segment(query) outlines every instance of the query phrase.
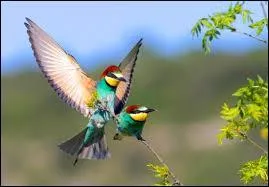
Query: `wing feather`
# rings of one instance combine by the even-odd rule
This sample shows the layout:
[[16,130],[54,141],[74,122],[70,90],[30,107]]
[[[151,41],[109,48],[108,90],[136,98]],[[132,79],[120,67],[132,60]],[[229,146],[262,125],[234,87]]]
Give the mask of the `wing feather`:
[[121,70],[123,75],[126,80],[126,82],[123,82],[121,81],[118,86],[116,91],[116,95],[114,103],[114,112],[116,115],[120,113],[126,103],[130,93],[131,83],[132,83],[132,79],[134,68],[136,64],[137,56],[139,52],[139,49],[142,44],[142,40],[141,38],[129,53],[120,64],[119,67]]
[[44,31],[30,19],[26,18],[28,23],[24,23],[27,28],[27,32],[29,36],[29,40],[38,64],[41,70],[51,86],[60,98],[70,106],[85,116],[89,116],[91,109],[87,106],[87,102],[91,100],[94,92],[96,91],[96,81],[87,76],[87,74],[82,70],[73,56],[65,52],[63,48],[58,44]]

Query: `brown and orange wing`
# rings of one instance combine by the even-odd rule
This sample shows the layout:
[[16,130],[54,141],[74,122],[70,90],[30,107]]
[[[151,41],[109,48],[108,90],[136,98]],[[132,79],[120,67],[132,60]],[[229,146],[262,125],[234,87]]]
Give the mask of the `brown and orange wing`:
[[142,39],[140,39],[137,43],[125,58],[120,64],[119,67],[121,70],[123,75],[126,80],[126,82],[123,82],[121,81],[118,86],[116,91],[116,95],[114,103],[114,112],[116,115],[120,113],[126,103],[130,93],[130,90],[132,82],[133,73],[135,66],[137,58],[138,52],[139,54],[139,49],[142,44]]
[[27,18],[25,19],[29,22],[25,24],[29,37],[30,42],[37,62],[41,70],[51,86],[62,100],[72,107],[85,116],[89,116],[90,109],[88,106],[90,102],[94,99],[96,88],[96,81],[87,76],[82,70],[76,61],[74,57],[64,51],[61,46],[54,41],[51,37],[36,24],[32,21]]

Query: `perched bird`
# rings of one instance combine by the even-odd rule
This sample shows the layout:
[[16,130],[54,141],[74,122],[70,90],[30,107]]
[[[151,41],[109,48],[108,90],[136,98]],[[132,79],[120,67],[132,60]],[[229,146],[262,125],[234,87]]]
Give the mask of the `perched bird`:
[[28,18],[25,19],[29,22],[25,24],[33,52],[37,62],[42,72],[47,79],[50,85],[62,100],[66,103],[89,119],[89,121],[85,129],[74,137],[59,145],[60,149],[69,154],[76,156],[75,165],[78,159],[78,158],[97,159],[104,159],[109,157],[108,149],[105,137],[104,127],[108,120],[121,111],[127,101],[130,91],[133,73],[139,49],[142,44],[142,40],[141,38],[129,53],[118,66],[113,65],[106,68],[101,75],[100,80],[96,81],[91,78],[82,70],[73,56],[69,54],[43,30],[36,24]]
[[155,109],[151,109],[144,106],[136,105],[132,105],[127,107],[118,115],[116,122],[117,120],[117,131],[118,131],[113,138],[115,140],[120,140],[125,136],[133,136],[142,141],[144,140],[142,137],[142,132],[146,121],[150,112],[156,111]]

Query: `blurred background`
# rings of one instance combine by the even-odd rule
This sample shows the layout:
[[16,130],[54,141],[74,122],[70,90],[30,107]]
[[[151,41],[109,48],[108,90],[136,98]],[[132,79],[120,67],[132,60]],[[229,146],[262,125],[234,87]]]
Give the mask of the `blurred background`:
[[[217,11],[225,11],[231,2],[216,2],[1,2],[1,164],[1,185],[153,185],[156,181],[152,173],[146,166],[148,162],[159,164],[152,154],[140,143],[133,138],[126,138],[120,142],[112,140],[115,130],[115,124],[109,123],[106,128],[108,143],[112,158],[105,161],[81,160],[75,168],[72,164],[74,159],[62,153],[56,145],[79,132],[87,123],[87,119],[61,101],[51,88],[39,70],[32,52],[24,24],[25,17],[29,17],[47,32],[67,51],[76,57],[82,68],[94,79],[98,78],[104,67],[110,64],[118,64],[142,36],[143,44],[138,57],[131,94],[127,104],[140,104],[158,109],[158,112],[152,113],[145,127],[144,135],[184,185],[241,185],[237,172],[241,163],[258,157],[256,148],[242,142],[230,141],[218,146],[216,136],[225,122],[218,116],[223,102],[233,103],[231,95],[237,88],[247,83],[246,77],[255,78],[258,73],[265,79],[268,75],[268,50],[267,46],[250,38],[233,33],[225,32],[221,35],[221,39],[212,43],[213,52],[206,57],[201,49],[201,38],[192,38],[190,30],[197,20]],[[259,2],[246,2],[245,7],[252,11],[254,20],[262,19],[263,15]],[[267,146],[259,137],[257,132],[253,132],[253,136],[260,144]],[[243,31],[248,27],[239,23],[236,26]],[[260,37],[267,39],[267,29]]]

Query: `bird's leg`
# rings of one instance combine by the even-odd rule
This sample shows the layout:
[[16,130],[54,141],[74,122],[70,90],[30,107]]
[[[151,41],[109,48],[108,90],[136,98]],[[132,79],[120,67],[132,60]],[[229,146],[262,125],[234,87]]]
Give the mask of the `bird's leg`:
[[115,136],[114,134],[113,140],[119,140],[119,141],[123,139],[123,137],[120,132],[118,128],[116,130]]
[[74,160],[73,166],[75,166],[78,160],[78,157],[76,157],[75,162]]
[[147,141],[140,135],[136,135],[136,138],[141,141]]

